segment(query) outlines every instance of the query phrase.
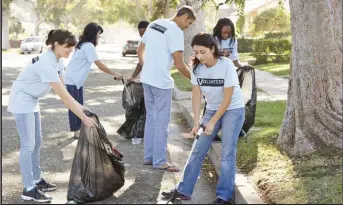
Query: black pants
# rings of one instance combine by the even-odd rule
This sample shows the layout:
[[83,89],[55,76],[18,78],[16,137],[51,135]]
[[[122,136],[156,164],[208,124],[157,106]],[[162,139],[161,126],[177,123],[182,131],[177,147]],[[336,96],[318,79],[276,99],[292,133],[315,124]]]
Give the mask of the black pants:
[[[83,105],[84,102],[83,97],[83,86],[80,87],[80,89],[77,89],[76,85],[66,85],[67,89],[67,90],[70,94],[76,101],[82,105]],[[81,119],[77,116],[70,110],[68,110],[69,119],[70,131],[78,131],[81,127],[81,123],[82,123]]]

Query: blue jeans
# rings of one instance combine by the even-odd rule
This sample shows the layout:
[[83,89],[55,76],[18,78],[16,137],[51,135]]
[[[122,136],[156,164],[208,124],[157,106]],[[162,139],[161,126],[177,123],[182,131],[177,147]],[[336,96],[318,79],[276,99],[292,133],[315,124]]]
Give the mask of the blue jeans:
[[[66,85],[67,90],[70,94],[76,101],[82,105],[84,104],[83,93],[83,86],[80,87],[80,89],[77,89],[76,85]],[[81,119],[77,116],[70,110],[68,110],[69,121],[70,129],[71,132],[80,130],[82,123]]]
[[144,93],[144,98],[146,110],[146,118],[144,134],[144,161],[153,161],[153,167],[157,168],[160,167],[166,163],[167,142],[168,132],[168,128],[171,116],[172,90],[173,89],[162,89],[152,86],[143,83]]
[[27,190],[29,190],[35,187],[35,182],[41,178],[40,155],[40,150],[42,137],[41,126],[41,121],[40,112],[36,112],[34,113],[13,113],[16,123],[17,130],[20,138],[20,150],[19,163],[24,185]]
[[[235,189],[234,185],[235,181],[236,167],[236,153],[238,137],[244,121],[245,113],[244,107],[231,110],[227,110],[216,124],[212,133],[208,136],[200,136],[191,155],[188,166],[185,168],[184,179],[178,186],[178,191],[183,194],[190,197],[192,194],[204,160],[207,153],[211,145],[213,139],[221,129],[222,131],[222,154],[220,164],[220,174],[217,185],[216,191],[217,197],[227,201],[231,200]],[[210,110],[207,109],[202,121],[204,125],[215,115],[216,111]]]

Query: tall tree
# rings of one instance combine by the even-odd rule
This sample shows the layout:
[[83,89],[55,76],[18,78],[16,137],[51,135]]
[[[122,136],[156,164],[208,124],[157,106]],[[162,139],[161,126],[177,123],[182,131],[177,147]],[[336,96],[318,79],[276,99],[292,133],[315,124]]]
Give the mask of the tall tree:
[[264,11],[260,14],[254,18],[253,22],[250,29],[250,34],[253,36],[258,36],[264,33],[275,32],[280,32],[289,33],[290,31],[290,17],[289,15],[282,6],[281,4],[280,6],[279,6],[275,8],[271,8]]
[[25,31],[23,27],[22,28],[22,24],[17,17],[13,16],[11,16],[10,20],[10,24],[9,31],[11,34],[14,33],[16,38],[17,40],[18,38],[18,34],[23,33]]
[[309,154],[324,147],[331,147],[342,148],[343,119],[342,106],[343,101],[342,96],[342,0],[313,1],[311,0],[290,0],[292,43],[291,69],[290,74],[287,107],[277,142],[280,149],[293,156],[300,156]]
[[2,49],[8,49],[9,47],[9,26],[8,21],[10,13],[10,5],[13,0],[2,0]]

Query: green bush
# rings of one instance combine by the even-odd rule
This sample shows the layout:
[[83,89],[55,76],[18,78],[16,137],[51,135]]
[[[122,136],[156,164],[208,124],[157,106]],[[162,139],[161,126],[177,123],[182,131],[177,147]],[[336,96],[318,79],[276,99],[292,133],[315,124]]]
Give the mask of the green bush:
[[290,32],[268,32],[270,33],[265,33],[264,35],[264,39],[275,39],[286,38],[292,35],[291,34]]
[[264,63],[273,62],[277,63],[284,62],[289,62],[290,58],[290,55],[291,43],[289,39],[257,39],[253,41],[253,51],[252,55],[256,58],[256,64],[260,64]]
[[238,52],[241,53],[248,53],[253,51],[253,41],[254,41],[253,39],[239,38],[238,40],[237,38],[238,46]]

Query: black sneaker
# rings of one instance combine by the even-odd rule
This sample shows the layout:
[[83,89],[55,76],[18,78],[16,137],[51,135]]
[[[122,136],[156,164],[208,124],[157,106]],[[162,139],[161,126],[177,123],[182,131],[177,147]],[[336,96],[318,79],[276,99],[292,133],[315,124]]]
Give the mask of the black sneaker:
[[216,135],[213,140],[213,142],[221,142],[221,138],[217,135]]
[[41,182],[36,183],[37,186],[39,190],[43,191],[44,192],[50,192],[56,190],[57,186],[54,184],[47,183],[43,178],[39,181]]
[[[182,194],[177,191],[176,196],[175,194],[175,199],[186,200],[190,200],[190,197]],[[175,193],[175,189],[174,189],[169,192],[162,192],[161,195],[166,198],[171,198],[173,197]]]
[[29,191],[25,191],[27,190],[25,188],[22,195],[21,194],[21,199],[26,200],[24,201],[28,201],[43,202],[41,203],[48,202],[49,202],[53,199],[47,194],[46,194],[38,189],[38,187],[36,187]]
[[220,198],[218,198],[211,204],[235,204],[232,200],[228,201],[226,201]]

